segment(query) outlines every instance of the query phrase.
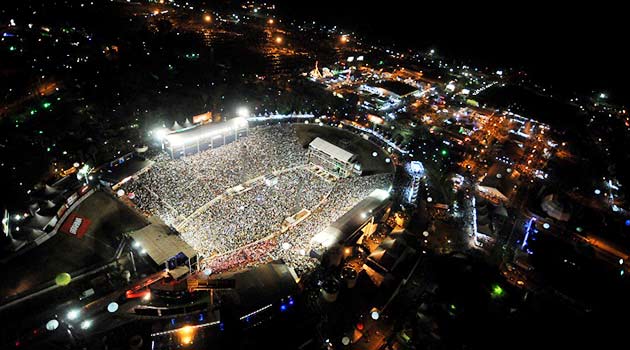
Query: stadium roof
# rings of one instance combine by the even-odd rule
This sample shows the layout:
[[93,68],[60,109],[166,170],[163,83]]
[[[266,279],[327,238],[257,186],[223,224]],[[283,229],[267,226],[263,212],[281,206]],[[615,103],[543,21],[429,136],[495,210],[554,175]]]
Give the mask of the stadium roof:
[[193,257],[197,254],[195,250],[183,240],[179,235],[171,234],[168,226],[161,224],[150,224],[130,234],[133,240],[139,244],[156,264],[160,265],[164,263],[181,252],[189,258]]
[[329,142],[317,137],[308,145],[313,147],[329,155],[333,158],[343,162],[350,162],[355,155]]
[[389,197],[389,193],[383,190],[377,189],[334,222],[324,230],[313,237],[313,241],[317,242],[327,247],[339,242],[352,238],[353,234],[363,226],[372,217],[372,213],[382,207]]
[[235,118],[228,121],[217,123],[212,123],[204,124],[194,127],[188,128],[178,132],[176,131],[168,134],[164,136],[164,141],[168,144],[175,147],[185,145],[195,144],[200,140],[209,138],[225,134],[227,132],[234,132],[235,129],[239,129],[246,128],[248,125],[247,119],[243,118]]

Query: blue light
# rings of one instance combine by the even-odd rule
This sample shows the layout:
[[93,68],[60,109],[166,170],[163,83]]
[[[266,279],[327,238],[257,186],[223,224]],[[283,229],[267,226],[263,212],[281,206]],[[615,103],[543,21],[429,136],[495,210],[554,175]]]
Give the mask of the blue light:
[[294,305],[294,301],[292,298],[288,300],[290,301],[289,302],[288,301],[289,305]]
[[287,310],[287,308],[286,304],[281,304],[280,306],[280,310],[283,312]]
[[175,319],[173,317],[171,320],[171,323],[174,327],[175,323]]
[[523,240],[523,242],[521,246],[521,249],[524,250],[527,245],[530,234],[530,232],[532,229],[533,222],[537,219],[535,218],[531,218],[526,225],[526,231],[525,236]]
[[219,325],[219,327],[220,331],[224,331],[225,330],[224,325],[224,324],[222,321]]
[[625,221],[625,225],[629,227],[630,227],[630,219],[629,219]]
[[204,317],[203,313],[200,313],[199,316],[199,320],[200,322],[204,321]]

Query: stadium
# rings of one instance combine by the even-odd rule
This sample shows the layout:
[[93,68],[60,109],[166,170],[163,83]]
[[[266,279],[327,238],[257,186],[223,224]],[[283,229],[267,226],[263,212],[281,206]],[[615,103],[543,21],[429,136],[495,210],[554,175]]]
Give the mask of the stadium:
[[[393,173],[388,154],[361,136],[335,127],[300,123],[253,123],[250,118],[249,122],[241,120],[202,125],[185,130],[169,130],[162,134],[162,151],[146,157],[151,165],[123,181],[117,192],[123,200],[156,221],[162,221],[195,251],[199,258],[198,269],[214,273],[224,272],[281,259],[299,276],[316,266],[318,253],[330,245],[344,241],[341,235],[323,241],[317,238],[338,220],[345,220],[348,229],[357,232],[374,210],[380,209],[379,205],[369,207],[369,215],[358,213],[359,219],[352,228],[346,214],[360,210],[362,200],[379,197],[378,203],[382,204],[391,188]],[[341,139],[333,134],[344,133]]]

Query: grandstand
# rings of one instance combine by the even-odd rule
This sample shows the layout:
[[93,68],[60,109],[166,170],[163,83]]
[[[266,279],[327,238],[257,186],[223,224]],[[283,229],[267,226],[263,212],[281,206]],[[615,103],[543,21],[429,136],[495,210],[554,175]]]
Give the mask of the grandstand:
[[322,168],[331,174],[337,177],[346,178],[355,174],[360,174],[360,166],[356,161],[356,156],[353,154],[317,136],[309,145],[308,159],[310,163]]
[[198,153],[208,149],[213,149],[234,141],[248,135],[248,121],[244,118],[236,118],[225,122],[217,123],[202,124],[195,126],[182,129],[176,127],[162,138],[162,148],[174,159]]

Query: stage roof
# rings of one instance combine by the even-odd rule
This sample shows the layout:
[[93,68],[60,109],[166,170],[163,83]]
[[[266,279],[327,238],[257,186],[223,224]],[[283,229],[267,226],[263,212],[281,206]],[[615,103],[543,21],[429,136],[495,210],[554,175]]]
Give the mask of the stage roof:
[[179,235],[173,234],[169,234],[170,228],[163,224],[150,224],[130,234],[131,238],[141,246],[156,264],[160,265],[164,263],[181,252],[189,258],[197,255],[196,251],[182,239]]

